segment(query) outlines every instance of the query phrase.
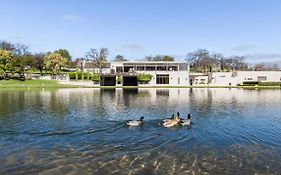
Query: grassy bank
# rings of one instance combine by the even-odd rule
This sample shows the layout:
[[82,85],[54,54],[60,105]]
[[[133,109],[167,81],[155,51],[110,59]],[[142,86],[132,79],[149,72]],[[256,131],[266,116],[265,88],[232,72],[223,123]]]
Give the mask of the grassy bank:
[[0,80],[0,88],[232,88],[251,89],[281,89],[281,87],[279,86],[88,86],[72,85],[68,85],[60,84],[56,81],[48,80],[27,80],[23,81],[17,80]]
[[78,86],[70,85],[64,85],[60,84],[56,81],[50,80],[27,80],[23,81],[17,80],[0,80],[0,88],[69,88],[76,87]]

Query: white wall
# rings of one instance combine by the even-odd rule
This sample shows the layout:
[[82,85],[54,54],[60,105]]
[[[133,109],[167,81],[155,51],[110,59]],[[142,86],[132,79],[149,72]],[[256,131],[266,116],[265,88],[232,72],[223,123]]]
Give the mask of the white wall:
[[231,72],[218,72],[212,73],[212,83],[211,81],[210,85],[220,85],[225,86],[230,84],[233,85],[241,84],[245,81],[258,81],[258,77],[266,77],[266,81],[264,82],[280,82],[281,80],[281,71],[237,71],[236,75]]

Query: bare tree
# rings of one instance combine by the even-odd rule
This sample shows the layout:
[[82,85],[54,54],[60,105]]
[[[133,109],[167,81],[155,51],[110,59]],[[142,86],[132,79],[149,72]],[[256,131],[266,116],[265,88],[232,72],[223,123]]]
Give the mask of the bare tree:
[[13,53],[18,57],[20,57],[24,55],[30,54],[28,50],[29,49],[27,45],[19,43],[16,43],[14,46],[14,48]]
[[13,52],[15,48],[14,44],[10,43],[12,42],[4,41],[0,41],[0,49],[3,50],[9,51]]
[[98,51],[97,49],[90,49],[90,51],[86,53],[86,58],[94,61],[94,63],[98,66],[99,70],[99,73],[102,73],[102,67],[107,61],[107,57],[109,53],[109,50],[106,48],[102,48]]

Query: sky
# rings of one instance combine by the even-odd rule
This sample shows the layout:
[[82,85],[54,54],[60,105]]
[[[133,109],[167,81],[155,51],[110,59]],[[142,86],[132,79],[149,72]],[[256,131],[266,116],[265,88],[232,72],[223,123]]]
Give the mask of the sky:
[[135,60],[142,59],[148,55],[171,55],[180,60],[184,60],[187,54],[198,49],[206,49],[211,52],[217,52],[229,56],[235,55],[246,56],[247,62],[274,61],[281,61],[281,0],[275,0],[0,0],[0,40],[7,40],[13,42],[19,42],[28,45],[32,52],[40,52],[53,51],[60,48],[69,50],[73,58],[82,57],[92,48],[108,47],[110,52],[109,59],[113,59],[118,54],[124,55],[126,58]]

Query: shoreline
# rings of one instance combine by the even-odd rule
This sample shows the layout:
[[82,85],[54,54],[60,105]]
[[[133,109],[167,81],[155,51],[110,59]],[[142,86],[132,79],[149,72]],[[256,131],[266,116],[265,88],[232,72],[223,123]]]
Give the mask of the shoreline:
[[75,84],[67,82],[67,83],[49,80],[27,80],[23,81],[13,80],[0,80],[0,89],[17,88],[25,88],[29,89],[40,88],[93,88],[98,89],[96,88],[103,89],[116,89],[120,88],[124,89],[141,88],[145,89],[148,88],[157,88],[161,89],[166,88],[186,88],[190,89],[195,88],[201,89],[205,88],[209,89],[215,88],[244,89],[281,89],[281,86],[216,86],[212,85],[204,86],[203,85],[197,86],[146,86],[148,85],[142,86],[143,85],[137,86],[107,86],[91,85]]

